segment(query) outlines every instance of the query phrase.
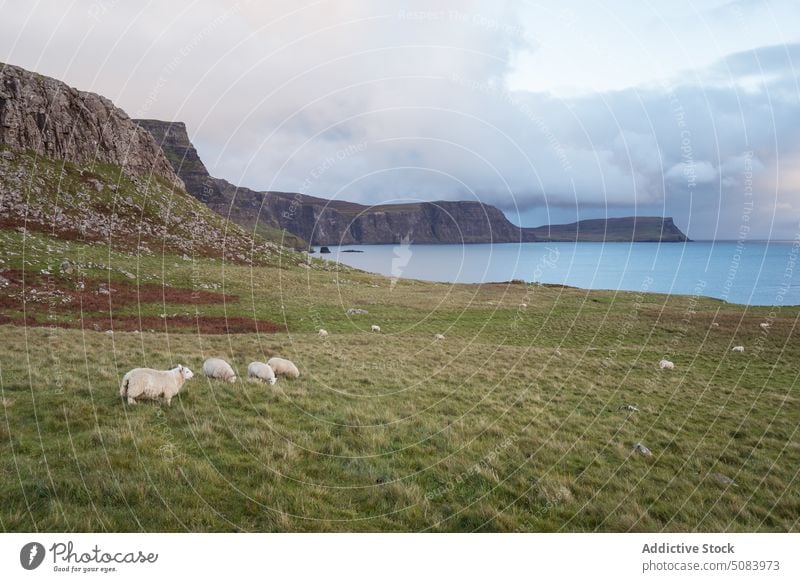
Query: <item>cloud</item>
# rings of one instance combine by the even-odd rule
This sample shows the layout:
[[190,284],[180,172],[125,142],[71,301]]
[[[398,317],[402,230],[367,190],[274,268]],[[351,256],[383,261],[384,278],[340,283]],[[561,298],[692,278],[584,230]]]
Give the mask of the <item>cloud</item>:
[[[753,232],[771,232],[779,209],[783,236],[793,236],[800,218],[798,177],[787,172],[787,161],[800,159],[798,64],[800,45],[788,44],[735,52],[707,67],[690,69],[666,82],[563,98],[549,92],[509,91],[507,81],[521,54],[536,54],[541,44],[528,32],[518,2],[467,4],[455,0],[396,2],[386,0],[231,2],[200,0],[150,8],[109,0],[80,5],[43,0],[33,14],[23,4],[5,12],[0,28],[0,58],[108,96],[134,116],[184,120],[204,160],[215,175],[258,189],[293,190],[368,203],[415,200],[479,199],[542,224],[551,211],[668,212],[695,238],[736,236],[746,182],[751,186],[757,211]],[[725,8],[730,17],[749,9],[750,2]]]

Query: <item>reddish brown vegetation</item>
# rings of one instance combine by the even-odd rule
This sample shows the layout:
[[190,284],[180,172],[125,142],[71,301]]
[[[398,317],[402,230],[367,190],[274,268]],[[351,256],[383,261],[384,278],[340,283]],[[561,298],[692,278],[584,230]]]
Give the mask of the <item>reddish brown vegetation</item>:
[[158,332],[193,331],[204,334],[258,333],[275,333],[286,329],[272,322],[235,317],[177,315],[164,318],[153,316],[122,315],[113,317],[105,316],[92,316],[67,322],[59,322],[54,325],[58,327],[71,328],[81,328],[97,330],[136,331],[147,331],[152,330]]
[[[113,329],[120,331],[194,331],[205,334],[250,333],[275,333],[286,328],[273,322],[237,317],[186,315],[158,316],[114,315],[112,310],[136,304],[161,304],[204,305],[237,302],[239,296],[216,293],[210,291],[168,287],[151,284],[140,285],[124,282],[108,282],[96,280],[82,280],[85,289],[75,289],[76,282],[60,276],[9,270],[0,273],[10,284],[0,290],[0,309],[10,310],[14,313],[0,313],[0,323],[21,326],[80,328],[101,331]],[[37,319],[36,313],[46,315],[74,315],[69,319]],[[25,295],[26,318],[22,316],[23,291]]]

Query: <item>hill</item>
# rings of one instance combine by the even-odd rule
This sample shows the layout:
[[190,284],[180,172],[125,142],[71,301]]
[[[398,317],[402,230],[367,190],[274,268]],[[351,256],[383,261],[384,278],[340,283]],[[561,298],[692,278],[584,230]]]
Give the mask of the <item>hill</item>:
[[104,97],[74,89],[58,81],[8,65],[0,66],[0,227],[42,232],[62,239],[109,242],[113,247],[144,254],[170,252],[191,256],[222,257],[235,262],[263,263],[281,259],[276,245],[251,234],[237,224],[223,219],[184,191],[184,185],[152,136]]
[[[39,328],[20,321],[0,326],[0,523],[4,531],[476,531],[671,532],[797,531],[798,499],[793,492],[799,463],[796,324],[799,308],[747,308],[705,298],[605,292],[519,284],[452,285],[388,279],[314,260],[310,269],[281,265],[251,267],[202,258],[184,262],[178,254],[136,258],[104,246],[0,230],[0,259],[8,285],[0,288],[8,316],[22,318],[20,295],[25,275],[25,316],[39,318]],[[128,407],[118,398],[119,382],[126,371],[139,365],[165,369],[181,362],[197,373],[168,408],[149,403]],[[206,356],[225,357],[242,376],[250,361],[265,361],[276,354],[297,362],[302,377],[268,386],[240,379],[234,384],[207,380],[199,371]],[[110,297],[97,294],[99,283],[128,281],[118,270],[137,272],[139,288],[122,287]],[[87,291],[69,311],[50,290],[73,289],[84,281]],[[74,274],[49,270],[63,256],[81,258]],[[105,299],[106,318],[80,311],[81,301],[92,310]],[[639,456],[632,447],[640,441],[652,451],[652,457]],[[657,369],[663,356],[675,362],[676,370]],[[351,306],[368,310],[368,315],[346,315]],[[316,337],[320,326],[330,331],[326,341]],[[731,345],[746,345],[745,354],[732,353]],[[769,318],[773,323],[767,332],[758,325]],[[383,333],[369,332],[375,322]]]
[[[797,307],[745,307],[701,297],[594,291],[514,282],[457,286],[386,278],[279,248],[236,226],[185,192],[141,135],[141,164],[113,163],[114,147],[98,148],[98,160],[82,157],[73,149],[39,145],[33,129],[26,139],[0,148],[0,528],[5,532],[316,531],[797,532],[800,503],[795,492],[799,459]],[[151,402],[130,407],[119,400],[119,383],[133,367],[169,368],[181,362],[197,373],[168,407]],[[248,364],[275,355],[291,358],[301,369],[301,377],[271,386],[243,379]],[[234,385],[202,377],[202,362],[209,356],[225,357],[241,375]],[[40,111],[15,104],[27,125]],[[675,362],[675,370],[658,369],[664,356]],[[638,455],[634,444],[643,443],[653,455]],[[83,124],[82,112],[63,122]]]
[[186,184],[187,191],[220,214],[248,228],[272,237],[281,236],[292,246],[301,247],[307,243],[326,245],[353,244],[382,244],[403,242],[438,244],[577,241],[634,242],[683,242],[688,240],[670,218],[652,217],[633,217],[603,220],[589,220],[570,225],[556,225],[531,228],[521,228],[511,223],[499,208],[474,201],[443,201],[369,206],[341,200],[330,200],[300,193],[262,192],[234,185],[223,179],[211,177],[191,143],[184,123],[153,120],[137,120],[138,124],[149,131],[163,148],[174,169]]
[[688,238],[674,223],[673,218],[649,217],[623,217],[603,219],[588,219],[569,224],[540,226],[528,229],[538,240],[552,242],[689,242]]

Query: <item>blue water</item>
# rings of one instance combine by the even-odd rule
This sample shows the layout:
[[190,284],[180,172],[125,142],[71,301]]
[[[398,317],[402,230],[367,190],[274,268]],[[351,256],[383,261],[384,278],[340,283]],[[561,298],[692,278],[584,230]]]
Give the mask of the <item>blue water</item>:
[[[800,264],[794,265],[800,254],[800,243],[762,242],[693,242],[685,243],[542,243],[451,245],[360,245],[331,247],[332,254],[320,256],[351,266],[392,277],[412,278],[432,281],[475,283],[519,279],[531,282],[561,284],[590,289],[637,291],[710,296],[734,303],[757,305],[800,305]],[[361,250],[361,253],[349,253],[344,250]]]

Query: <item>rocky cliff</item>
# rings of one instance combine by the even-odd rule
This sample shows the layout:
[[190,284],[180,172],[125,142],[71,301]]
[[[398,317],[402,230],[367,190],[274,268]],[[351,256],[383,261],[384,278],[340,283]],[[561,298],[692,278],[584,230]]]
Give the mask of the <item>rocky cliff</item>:
[[256,231],[265,230],[292,234],[316,245],[363,244],[381,244],[408,241],[414,243],[493,243],[552,241],[651,241],[678,242],[688,240],[670,218],[652,217],[633,217],[613,219],[587,220],[567,225],[551,225],[533,228],[521,228],[511,223],[497,207],[473,201],[448,201],[368,206],[345,201],[329,200],[298,193],[258,192],[210,176],[190,141],[184,124],[140,119],[139,124],[151,132],[164,149],[167,157],[186,184],[188,192],[224,216]]
[[224,257],[232,262],[266,264],[280,259],[283,263],[302,260],[300,254],[290,254],[221,217],[185,191],[183,183],[151,134],[131,121],[125,113],[104,97],[70,88],[61,82],[8,65],[0,65],[0,229],[19,231],[37,231],[56,238],[97,242],[145,256],[167,252],[189,256]]
[[29,150],[48,158],[64,160],[80,166],[91,166],[96,163],[105,163],[119,166],[127,176],[148,177],[154,174],[176,187],[183,188],[182,182],[151,135],[132,122],[125,112],[115,106],[105,97],[71,88],[62,82],[10,65],[0,63],[0,144],[18,150]]
[[135,124],[146,130],[152,136],[163,151],[172,168],[182,179],[187,191],[207,205],[224,205],[226,201],[215,181],[210,175],[189,138],[185,124],[181,122],[164,122],[156,120],[134,120]]
[[688,237],[675,225],[673,219],[669,217],[620,217],[622,218],[589,219],[570,224],[552,225],[523,229],[535,235],[536,240],[554,242],[689,242]]

